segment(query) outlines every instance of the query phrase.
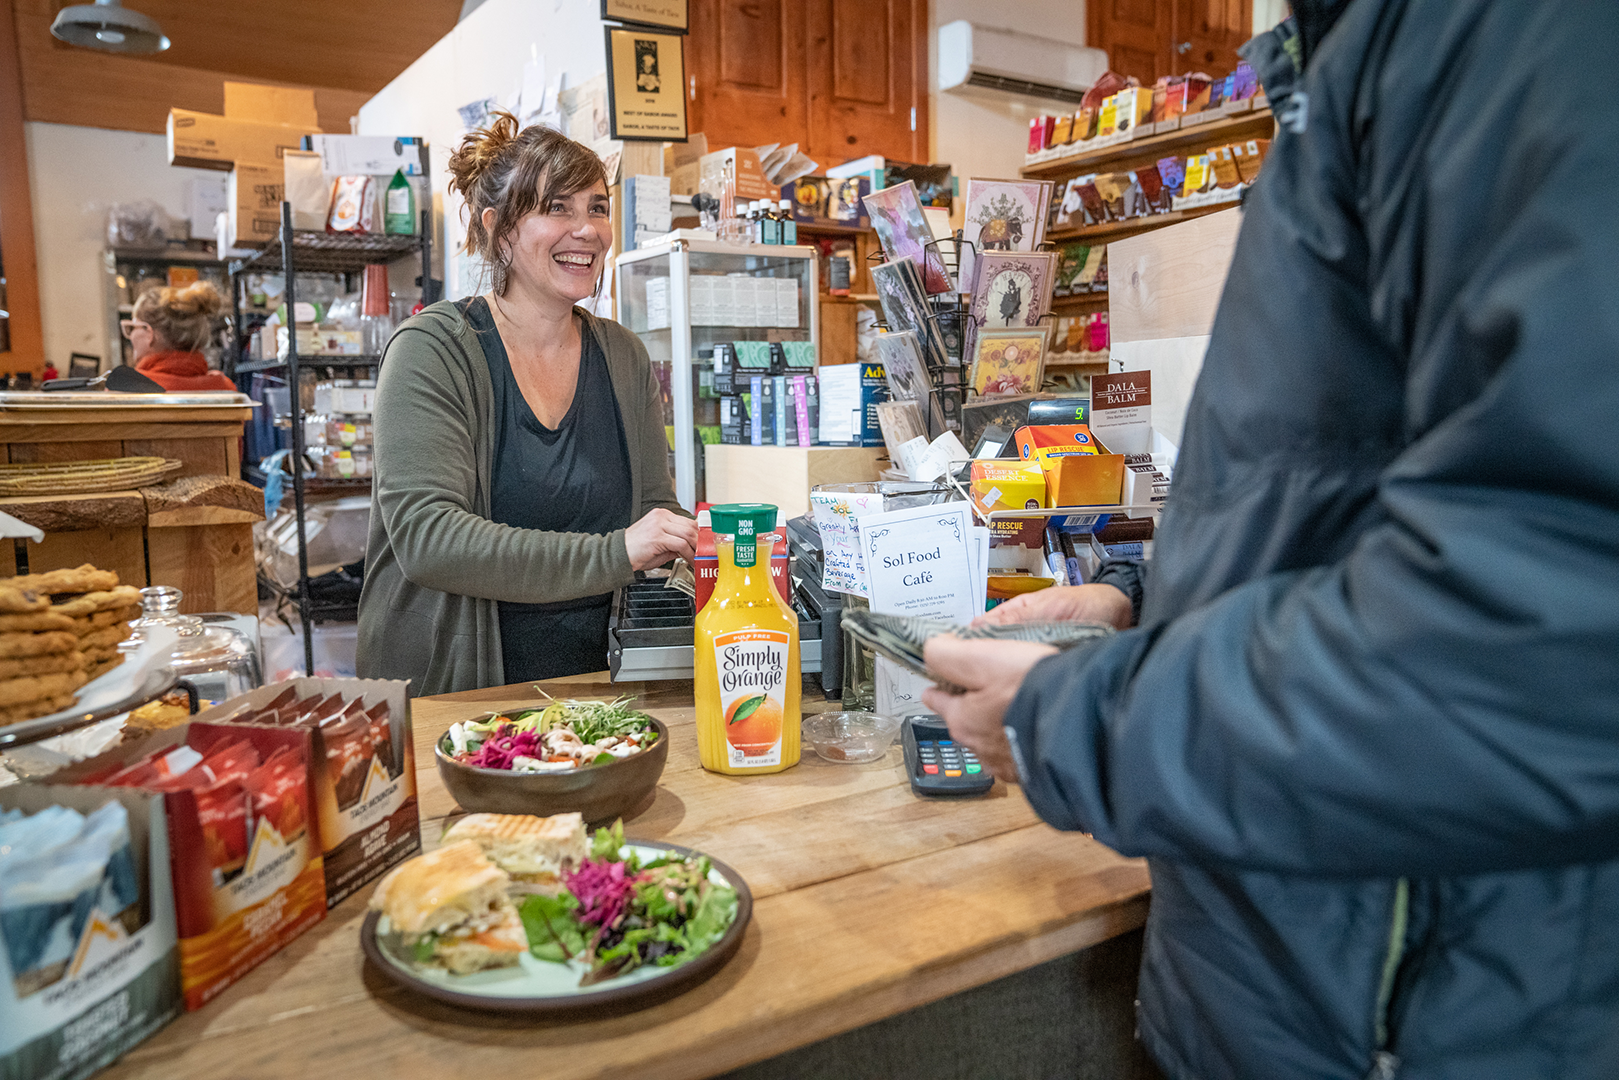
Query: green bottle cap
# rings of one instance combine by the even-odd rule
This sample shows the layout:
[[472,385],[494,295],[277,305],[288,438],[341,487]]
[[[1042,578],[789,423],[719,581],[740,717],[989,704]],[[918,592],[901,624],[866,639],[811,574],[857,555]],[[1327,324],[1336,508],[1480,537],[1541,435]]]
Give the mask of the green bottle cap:
[[775,505],[760,503],[732,503],[712,506],[709,510],[712,531],[717,536],[734,536],[734,563],[739,568],[753,567],[757,560],[757,537],[771,532],[775,526],[778,509]]

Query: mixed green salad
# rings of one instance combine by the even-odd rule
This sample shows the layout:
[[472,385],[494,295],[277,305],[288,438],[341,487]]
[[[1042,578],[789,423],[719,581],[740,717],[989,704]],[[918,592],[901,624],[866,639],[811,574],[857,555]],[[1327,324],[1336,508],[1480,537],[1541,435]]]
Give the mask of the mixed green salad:
[[626,696],[610,701],[554,699],[544,708],[521,711],[510,716],[498,714],[479,720],[453,724],[441,742],[442,752],[460,764],[519,772],[563,772],[616,760],[644,751],[656,741],[658,733],[649,716],[630,707],[634,699]]
[[737,917],[737,891],[709,880],[710,862],[706,857],[685,858],[672,851],[643,863],[633,851],[621,858],[625,846],[621,821],[609,829],[598,829],[592,841],[590,857],[564,879],[565,891],[554,896],[530,895],[518,908],[534,957],[562,963],[580,959],[590,968],[579,982],[582,987],[625,974],[644,965],[671,967],[698,956],[719,941]]

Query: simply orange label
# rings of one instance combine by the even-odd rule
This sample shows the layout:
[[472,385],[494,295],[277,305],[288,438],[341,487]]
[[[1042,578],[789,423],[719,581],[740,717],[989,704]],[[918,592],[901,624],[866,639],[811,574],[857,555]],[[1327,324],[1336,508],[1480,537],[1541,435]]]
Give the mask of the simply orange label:
[[729,764],[734,767],[756,767],[780,765],[790,638],[785,631],[749,629],[715,635],[714,641],[716,668]]

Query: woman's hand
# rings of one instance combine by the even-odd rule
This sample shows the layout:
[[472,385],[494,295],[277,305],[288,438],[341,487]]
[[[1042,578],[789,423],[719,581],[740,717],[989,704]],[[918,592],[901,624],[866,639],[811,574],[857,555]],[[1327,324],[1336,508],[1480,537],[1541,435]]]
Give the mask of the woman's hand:
[[927,640],[924,655],[929,669],[949,673],[949,679],[968,692],[955,696],[933,687],[923,691],[923,700],[927,707],[945,720],[953,739],[970,748],[993,775],[1010,783],[1019,781],[1004,729],[1004,715],[1028,671],[1041,660],[1058,652],[1053,646],[1030,642],[965,640],[943,634]]
[[1076,586],[1055,586],[1014,597],[974,620],[974,626],[1038,622],[1077,622],[1100,623],[1122,630],[1130,628],[1132,618],[1131,599],[1121,590],[1109,584],[1085,584]]
[[692,562],[699,528],[694,520],[661,508],[652,510],[628,528],[625,535],[627,552],[633,569],[638,571],[660,566],[678,556]]

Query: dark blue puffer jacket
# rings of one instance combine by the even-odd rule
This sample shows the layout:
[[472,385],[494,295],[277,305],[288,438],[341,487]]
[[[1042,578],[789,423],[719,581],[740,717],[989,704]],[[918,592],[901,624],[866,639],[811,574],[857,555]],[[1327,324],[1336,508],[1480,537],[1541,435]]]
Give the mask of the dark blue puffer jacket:
[[1599,0],[1352,0],[1321,37],[1321,3],[1296,3],[1309,51],[1292,105],[1299,129],[1279,133],[1251,197],[1184,437],[1139,628],[1034,669],[1007,715],[1030,801],[1046,820],[1150,860],[1154,887],[1138,1006],[1142,1039],[1173,1079],[1613,1080],[1619,1076],[1619,103],[1619,2]]

